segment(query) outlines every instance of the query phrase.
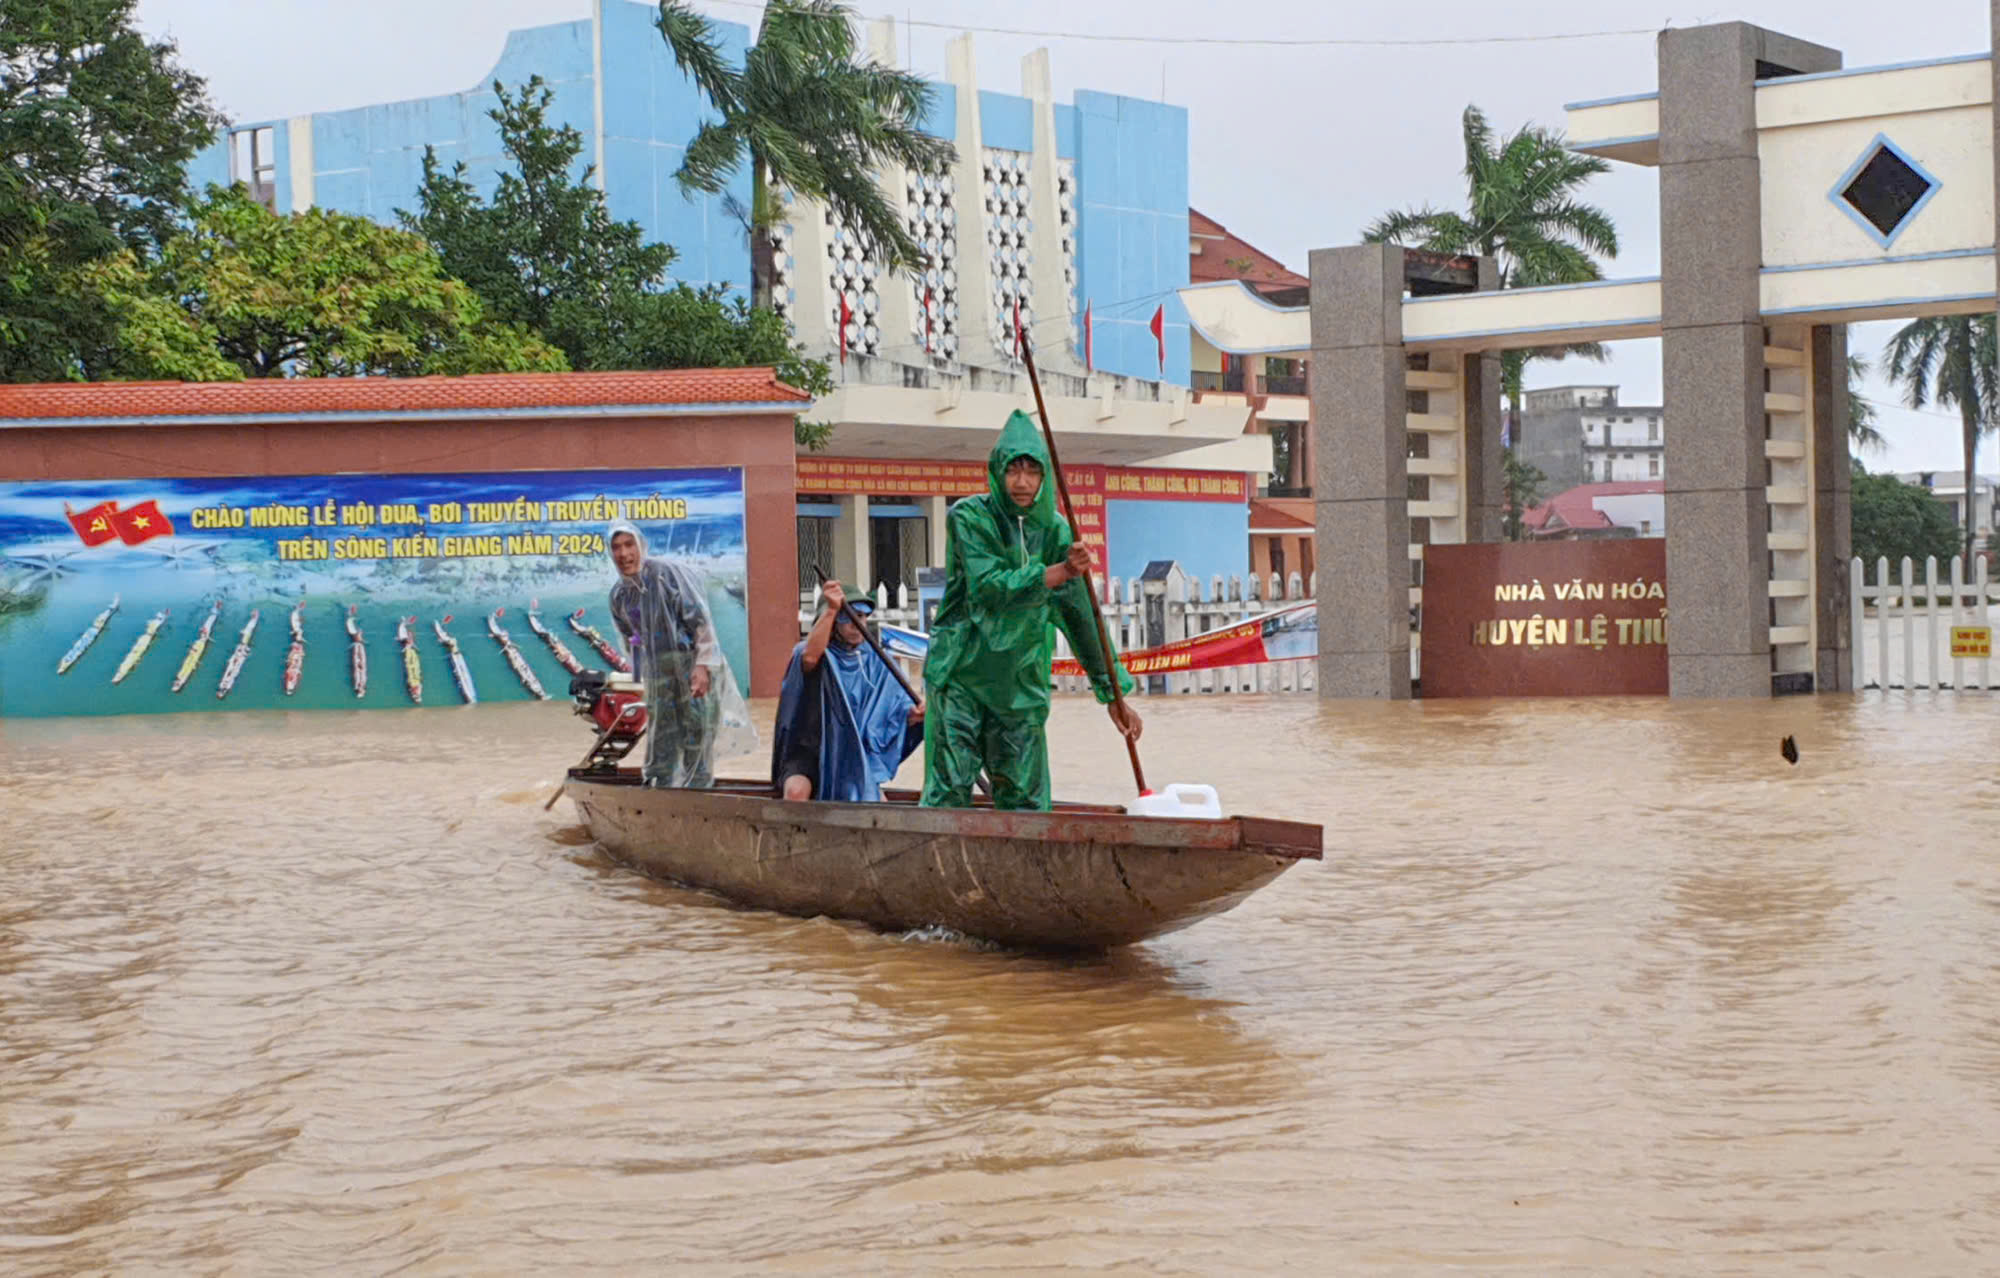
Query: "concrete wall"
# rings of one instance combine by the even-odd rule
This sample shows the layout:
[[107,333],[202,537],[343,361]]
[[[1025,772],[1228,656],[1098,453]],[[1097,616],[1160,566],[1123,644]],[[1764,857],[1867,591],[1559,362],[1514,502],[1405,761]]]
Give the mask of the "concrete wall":
[[751,696],[775,696],[796,635],[795,455],[791,420],[785,416],[716,416],[593,419],[586,430],[573,420],[437,421],[29,428],[0,431],[0,482],[212,475],[308,475],[342,472],[397,474],[564,469],[742,467],[744,479]]
[[1184,108],[1082,90],[1076,94],[1080,239],[1078,243],[1079,303],[1093,304],[1095,365],[1102,370],[1150,380],[1161,378],[1158,348],[1148,326],[1158,306],[1166,305],[1164,380],[1181,386],[1189,383],[1189,327],[1175,291],[1189,283],[1188,176],[1188,122]]
[[[1152,380],[1161,378],[1155,342],[1147,326],[1156,306],[1167,305],[1166,381],[1188,384],[1188,326],[1175,291],[1188,283],[1188,122],[1184,108],[1084,90],[1052,110],[1055,155],[1076,162],[1076,348],[1080,359],[1083,304],[1093,303],[1095,364],[1105,372]],[[463,160],[475,188],[490,195],[503,162],[493,121],[495,79],[514,90],[538,73],[554,93],[548,121],[584,135],[578,173],[598,157],[596,55],[588,19],[513,31],[493,69],[463,92],[238,126],[274,128],[276,206],[281,213],[313,204],[394,224],[398,209],[414,209],[427,144],[447,167]],[[743,229],[720,197],[686,198],[673,180],[687,143],[710,113],[654,28],[656,8],[626,0],[606,0],[603,40],[603,177],[609,210],[680,252],[672,276],[686,282],[748,288],[749,252]],[[1027,96],[979,89],[976,112],[961,111],[955,86],[935,82],[927,129],[960,145],[1036,153],[1035,103]],[[987,247],[975,192],[960,194],[960,270]],[[230,180],[227,135],[189,165],[196,185]],[[972,324],[986,300],[967,298],[964,353],[974,362],[993,362]],[[717,21],[726,50],[739,59],[752,34],[742,23]],[[1064,313],[1061,297],[1036,297],[1037,326]],[[740,204],[750,200],[747,165],[727,192]],[[794,315],[809,344],[825,325]],[[799,272],[821,271],[822,263],[801,257]],[[908,338],[893,332],[884,341],[908,345]],[[1051,348],[1058,330],[1041,329]]]

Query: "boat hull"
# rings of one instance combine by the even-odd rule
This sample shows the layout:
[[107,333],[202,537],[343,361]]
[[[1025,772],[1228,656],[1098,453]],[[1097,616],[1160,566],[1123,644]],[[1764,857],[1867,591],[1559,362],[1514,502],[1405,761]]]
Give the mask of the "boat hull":
[[1303,860],[1321,857],[1320,827],[1250,818],[1202,821],[1128,817],[1120,809],[1064,805],[1049,813],[920,808],[908,792],[893,793],[885,804],[797,803],[770,798],[768,784],[726,781],[707,791],[644,788],[628,773],[616,777],[572,775],[568,789],[594,839],[614,858],[657,877],[712,891],[746,905],[804,917],[830,916],[900,931],[936,926],[1007,945],[1040,949],[1101,950],[1144,941],[1228,910]]

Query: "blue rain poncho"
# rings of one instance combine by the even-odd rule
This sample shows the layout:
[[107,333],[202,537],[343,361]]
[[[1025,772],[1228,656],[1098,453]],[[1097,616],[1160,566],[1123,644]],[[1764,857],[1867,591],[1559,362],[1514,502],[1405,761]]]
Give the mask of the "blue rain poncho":
[[[781,790],[788,773],[811,775],[815,800],[880,803],[882,788],[923,741],[923,725],[908,722],[913,703],[880,657],[872,651],[843,644],[836,628],[815,671],[806,671],[803,660],[806,642],[796,645],[782,684],[773,751],[773,783]],[[817,752],[813,752],[810,737],[816,711],[818,734]],[[872,611],[865,602],[854,602],[855,612]]]

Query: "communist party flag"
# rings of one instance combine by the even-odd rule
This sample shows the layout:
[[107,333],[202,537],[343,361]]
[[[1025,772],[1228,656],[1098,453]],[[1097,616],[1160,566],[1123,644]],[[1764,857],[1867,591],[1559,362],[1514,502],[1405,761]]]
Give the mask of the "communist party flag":
[[156,500],[150,499],[126,511],[114,512],[111,517],[119,537],[128,545],[136,545],[157,536],[173,536],[174,529],[169,519],[159,508]]
[[65,502],[64,509],[65,515],[82,541],[87,546],[98,546],[115,539],[119,534],[114,522],[117,516],[117,505],[115,501],[104,501],[80,513],[74,512]]

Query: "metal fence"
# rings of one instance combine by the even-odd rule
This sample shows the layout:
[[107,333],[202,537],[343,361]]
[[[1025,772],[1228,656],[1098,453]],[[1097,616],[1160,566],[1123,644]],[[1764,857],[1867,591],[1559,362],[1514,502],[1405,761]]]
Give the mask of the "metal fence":
[[[1095,579],[1106,624],[1120,653],[1227,629],[1272,610],[1312,600],[1312,584],[1296,572],[1287,577],[1212,577],[1206,586],[1174,569],[1155,579]],[[1315,688],[1316,658],[1303,658],[1137,678],[1140,693],[1260,694],[1310,692]],[[908,588],[876,588],[874,617],[880,622],[920,632],[926,627],[920,609]],[[820,591],[802,592],[798,618],[802,637],[817,614]],[[1054,685],[1059,692],[1088,694],[1088,681],[1080,677],[1058,677]],[[1071,656],[1066,640],[1057,632],[1057,659]],[[916,664],[902,661],[907,673],[916,676]]]

